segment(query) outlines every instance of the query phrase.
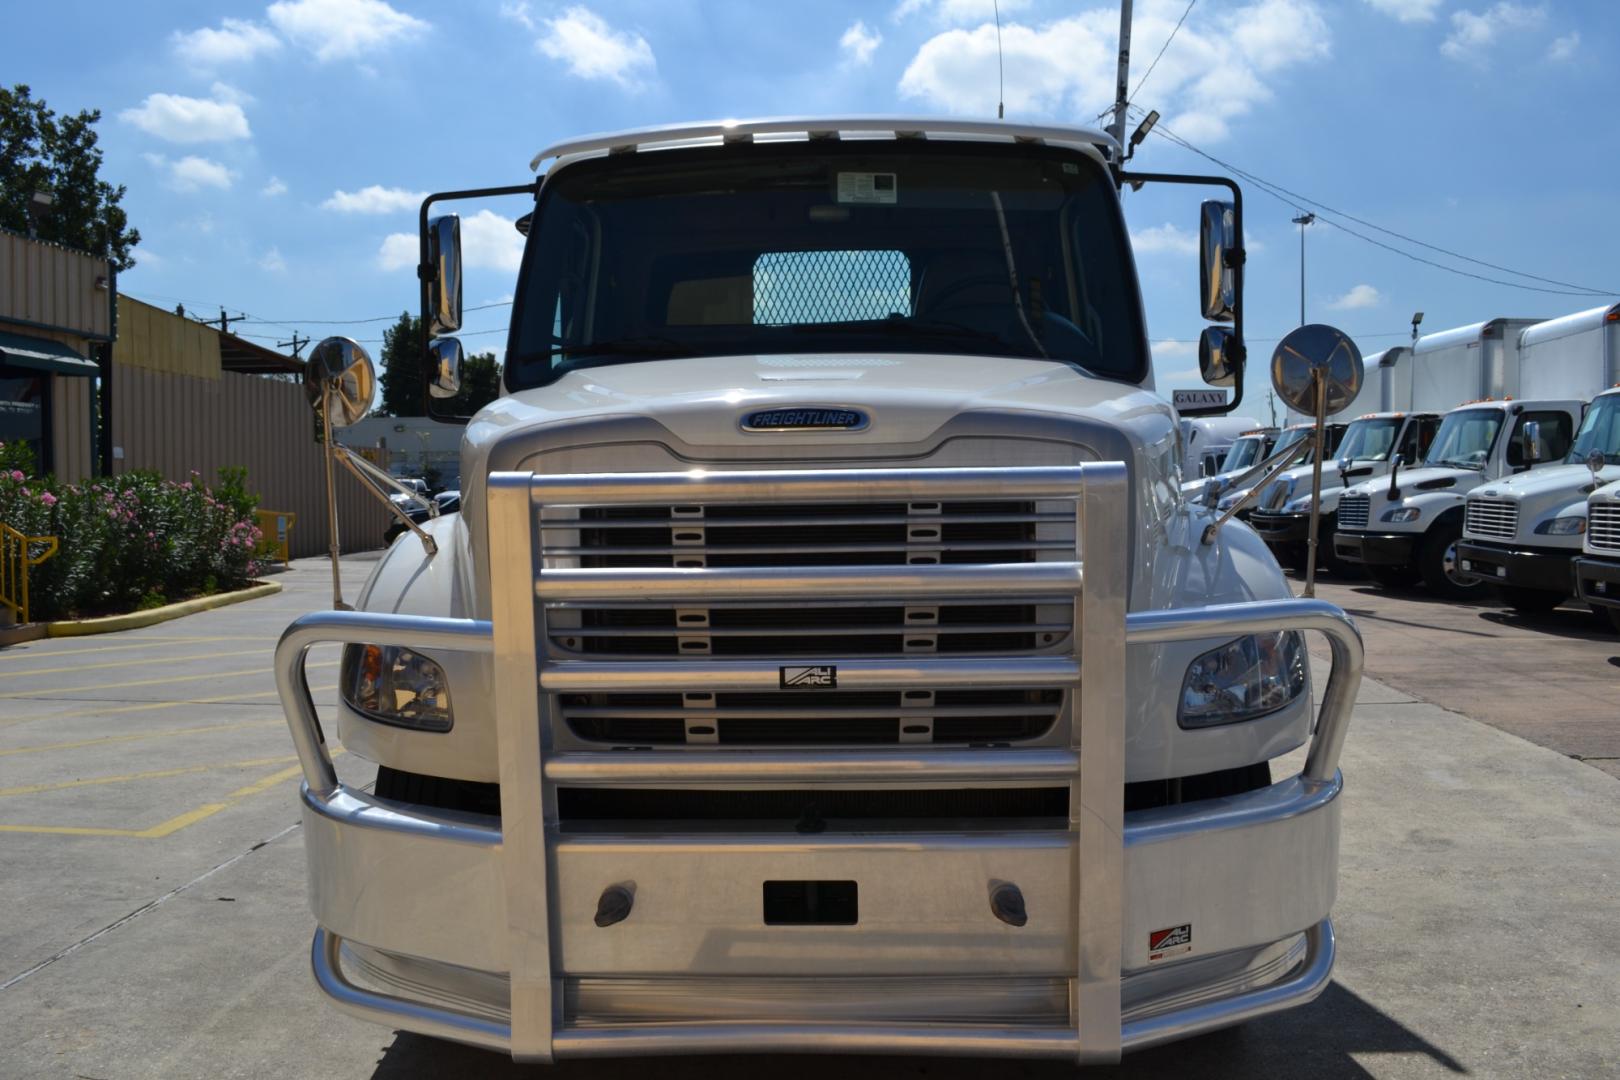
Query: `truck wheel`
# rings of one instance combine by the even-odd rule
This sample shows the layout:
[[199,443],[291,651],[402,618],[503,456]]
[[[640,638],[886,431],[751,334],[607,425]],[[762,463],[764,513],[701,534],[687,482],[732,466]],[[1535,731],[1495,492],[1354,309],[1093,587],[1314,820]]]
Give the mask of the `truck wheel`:
[[1498,591],[1504,603],[1516,612],[1522,614],[1540,614],[1550,612],[1559,606],[1566,597],[1562,594],[1540,589],[1506,586],[1497,586]]
[[1377,584],[1388,589],[1405,589],[1416,585],[1420,579],[1418,571],[1408,566],[1380,565],[1364,565],[1367,575]]
[[1420,547],[1418,568],[1425,586],[1436,595],[1450,599],[1470,599],[1484,595],[1485,585],[1480,581],[1460,579],[1456,549],[1461,533],[1460,522],[1447,525],[1436,525],[1424,539]]

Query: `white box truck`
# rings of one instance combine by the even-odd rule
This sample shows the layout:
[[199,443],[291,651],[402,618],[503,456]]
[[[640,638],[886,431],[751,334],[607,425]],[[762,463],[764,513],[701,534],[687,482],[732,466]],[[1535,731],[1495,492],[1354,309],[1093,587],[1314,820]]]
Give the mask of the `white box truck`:
[[[293,622],[276,651],[277,684],[300,761],[316,984],[341,1010],[392,1027],[491,1048],[523,1061],[692,1053],[925,1053],[1097,1061],[1311,1001],[1331,978],[1341,779],[1336,768],[1360,674],[1359,635],[1332,604],[1298,599],[1256,535],[1179,496],[1178,416],[1155,388],[1119,191],[1139,183],[1222,185],[1235,199],[1203,205],[1204,315],[1234,324],[1206,331],[1205,381],[1241,388],[1242,204],[1228,179],[1123,171],[1114,139],[1086,129],[939,118],[862,117],[684,125],[572,140],[541,152],[533,183],[429,196],[422,209],[421,278],[435,399],[458,390],[461,261],[456,218],[429,210],[448,199],[524,195],[524,245],[500,397],[466,423],[460,509],[403,534],[380,560],[352,610],[316,611]],[[369,361],[355,342],[330,338],[313,352],[309,380],[329,418],[338,397],[364,412]],[[307,651],[325,642],[343,646],[337,715],[318,719],[303,670]],[[1334,656],[1321,711],[1314,716],[1303,630],[1324,633]],[[338,778],[325,737],[377,766],[375,791]],[[1301,774],[1274,778],[1270,762],[1309,744]]]
[[1181,489],[1184,496],[1193,497],[1203,492],[1210,483],[1222,486],[1251,469],[1271,453],[1280,433],[1278,428],[1270,427],[1257,427],[1242,432],[1232,443],[1213,472],[1195,479],[1187,479],[1185,471]]
[[1588,498],[1588,526],[1583,538],[1582,554],[1573,563],[1578,596],[1597,612],[1603,614],[1616,632],[1620,634],[1620,482],[1613,482],[1592,492]]
[[[1587,497],[1595,488],[1620,477],[1620,305],[1607,305],[1531,326],[1521,335],[1522,381],[1527,391],[1538,396],[1591,394],[1596,387],[1615,387],[1593,398],[1571,443],[1563,441],[1563,431],[1527,439],[1527,447],[1547,442],[1550,455],[1535,472],[1509,477],[1479,487],[1467,497],[1459,556],[1461,573],[1496,586],[1504,601],[1517,610],[1528,612],[1551,610],[1577,591],[1570,563],[1580,552],[1587,525]],[[1567,454],[1550,453],[1567,444]]]
[[1228,452],[1244,434],[1261,426],[1255,418],[1246,417],[1221,416],[1185,418],[1179,424],[1184,443],[1182,462],[1183,483],[1192,478],[1210,477],[1224,470],[1223,462]]
[[[1477,595],[1481,585],[1458,567],[1456,545],[1461,536],[1464,497],[1477,486],[1565,455],[1585,396],[1531,400],[1520,399],[1520,339],[1523,331],[1540,320],[1500,318],[1423,336],[1413,348],[1413,408],[1445,408],[1447,403],[1465,402],[1445,414],[1423,460],[1393,463],[1388,475],[1347,487],[1340,495],[1333,543],[1337,559],[1362,565],[1375,584],[1406,587],[1421,580],[1434,594],[1455,598]],[[1526,452],[1525,424],[1542,421],[1542,444]]]

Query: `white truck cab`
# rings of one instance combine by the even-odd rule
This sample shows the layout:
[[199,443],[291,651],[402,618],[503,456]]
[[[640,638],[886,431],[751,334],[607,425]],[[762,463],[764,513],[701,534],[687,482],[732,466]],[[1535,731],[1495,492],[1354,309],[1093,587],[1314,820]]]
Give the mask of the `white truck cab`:
[[1193,497],[1201,492],[1211,483],[1223,485],[1248,471],[1271,453],[1279,434],[1278,428],[1264,427],[1242,432],[1232,443],[1213,472],[1195,479],[1183,479],[1181,489],[1184,496]]
[[[1224,512],[1245,498],[1252,489],[1248,486],[1236,486],[1236,480],[1252,468],[1256,461],[1248,468],[1235,470],[1225,475],[1212,478],[1214,486],[1207,482],[1201,486],[1208,502],[1208,495],[1214,495],[1215,509]],[[1314,423],[1300,423],[1287,426],[1279,433],[1271,450],[1271,455],[1277,455],[1305,440],[1313,431]],[[1327,423],[1324,428],[1324,438],[1330,458],[1347,428],[1345,423]],[[1307,468],[1314,461],[1315,450],[1306,450],[1299,459]],[[1251,503],[1238,512],[1238,518],[1246,522],[1255,509]],[[1329,467],[1324,463],[1324,487],[1329,473]]]
[[1573,571],[1578,596],[1595,611],[1605,615],[1616,632],[1620,634],[1620,482],[1613,482],[1592,492],[1587,499],[1587,528],[1583,537],[1582,554],[1574,560]]
[[[1113,138],[1087,129],[954,119],[833,117],[684,125],[571,140],[538,154],[534,183],[427,197],[420,272],[435,399],[457,392],[460,259],[457,219],[429,214],[438,201],[522,194],[530,200],[501,396],[469,420],[462,446],[462,512],[430,519],[389,548],[350,610],[314,612],[292,623],[276,652],[277,684],[300,761],[316,984],[340,1009],[381,1024],[494,1049],[523,1061],[692,1053],[892,1052],[1099,1061],[1313,1000],[1331,978],[1341,780],[1336,766],[1360,676],[1360,636],[1332,604],[1298,599],[1255,533],[1179,496],[1178,415],[1156,391],[1119,192],[1135,183],[1234,185],[1223,179],[1126,172]],[[1206,329],[1200,367],[1211,384],[1242,386],[1242,204],[1208,202],[1201,213],[1202,313],[1234,325]],[[364,409],[370,360],[354,341],[328,338],[312,354],[309,384],[330,419],[336,394]],[[303,670],[310,647],[343,645],[337,715],[318,719]],[[1325,634],[1334,662],[1315,717],[1303,631]],[[378,767],[374,792],[338,779],[326,736]],[[1302,773],[1274,778],[1271,762],[1309,743]],[[1322,369],[1344,343],[1282,354]]]
[[[1319,564],[1331,569],[1338,565],[1332,554],[1339,499],[1348,486],[1386,475],[1397,455],[1409,460],[1422,460],[1439,426],[1440,416],[1433,413],[1379,412],[1359,417],[1348,424],[1330,462],[1325,461],[1321,477],[1319,522]],[[1261,492],[1247,520],[1282,563],[1304,570],[1311,523],[1313,465],[1303,465],[1284,472]]]
[[1514,609],[1527,612],[1551,610],[1578,590],[1571,570],[1588,528],[1588,497],[1605,484],[1620,479],[1620,387],[1598,396],[1589,406],[1566,456],[1547,467],[1476,487],[1466,499],[1462,541],[1458,547],[1459,571],[1496,586],[1505,601]]
[[1244,433],[1258,427],[1258,421],[1249,417],[1218,416],[1182,418],[1180,424],[1184,443],[1182,469],[1184,479],[1192,477],[1210,477],[1224,470],[1223,462],[1228,453]]

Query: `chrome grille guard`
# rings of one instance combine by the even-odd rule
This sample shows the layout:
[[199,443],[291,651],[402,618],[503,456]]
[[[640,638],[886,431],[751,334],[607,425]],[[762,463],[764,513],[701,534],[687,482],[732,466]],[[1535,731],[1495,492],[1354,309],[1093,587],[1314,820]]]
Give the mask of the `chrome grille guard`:
[[[313,966],[324,990],[355,1015],[510,1052],[518,1060],[701,1049],[954,1052],[1057,1055],[1083,1063],[1115,1061],[1121,1051],[1235,1023],[1284,1007],[1301,985],[1325,986],[1334,950],[1327,922],[1311,930],[1303,968],[1286,982],[1170,1016],[1121,1022],[1122,915],[1126,834],[1123,808],[1126,646],[1290,630],[1317,630],[1329,640],[1333,664],[1305,766],[1294,784],[1308,798],[1337,789],[1337,765],[1361,675],[1360,633],[1338,607],[1317,600],[1277,600],[1127,615],[1129,488],[1125,465],[1111,462],[1068,467],[769,471],[547,476],[506,471],[488,477],[490,621],[336,611],[306,614],[288,627],[276,649],[276,682],[303,772],[307,800],[343,804],[356,824],[398,828],[380,804],[339,784],[303,673],[305,656],[318,643],[376,643],[491,654],[502,817],[498,829],[422,818],[411,830],[463,833],[500,847],[507,905],[511,1000],[510,1026],[360,989],[337,972],[336,938],[318,931]],[[937,1025],[716,1025],[626,1025],[607,1037],[561,1025],[560,971],[554,970],[547,882],[549,849],[556,839],[556,787],[585,785],[662,787],[983,783],[1068,782],[1075,871],[1075,958],[1068,1030],[967,1032]],[[658,689],[778,689],[781,665],[774,660],[556,661],[546,655],[545,601],[615,597],[799,599],[843,595],[997,597],[1024,589],[1073,597],[1076,655],[961,659],[931,656],[820,662],[837,665],[840,688],[871,689],[1062,686],[1079,693],[1068,748],[697,751],[667,753],[553,752],[550,741],[558,692]],[[1077,548],[1075,561],[997,565],[539,570],[537,508],[548,505],[660,505],[702,501],[936,500],[992,497],[1075,500]]]

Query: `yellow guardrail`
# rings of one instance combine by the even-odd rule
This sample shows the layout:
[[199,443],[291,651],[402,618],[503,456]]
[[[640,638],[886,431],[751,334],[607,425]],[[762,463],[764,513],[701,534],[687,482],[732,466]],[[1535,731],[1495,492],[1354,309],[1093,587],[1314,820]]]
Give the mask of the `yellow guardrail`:
[[10,526],[0,523],[0,604],[11,611],[20,623],[30,622],[29,569],[54,556],[58,550],[58,539],[53,536],[29,536]]
[[296,513],[262,509],[254,511],[262,534],[258,551],[265,554],[275,554],[286,567],[290,562],[290,534],[297,519]]

